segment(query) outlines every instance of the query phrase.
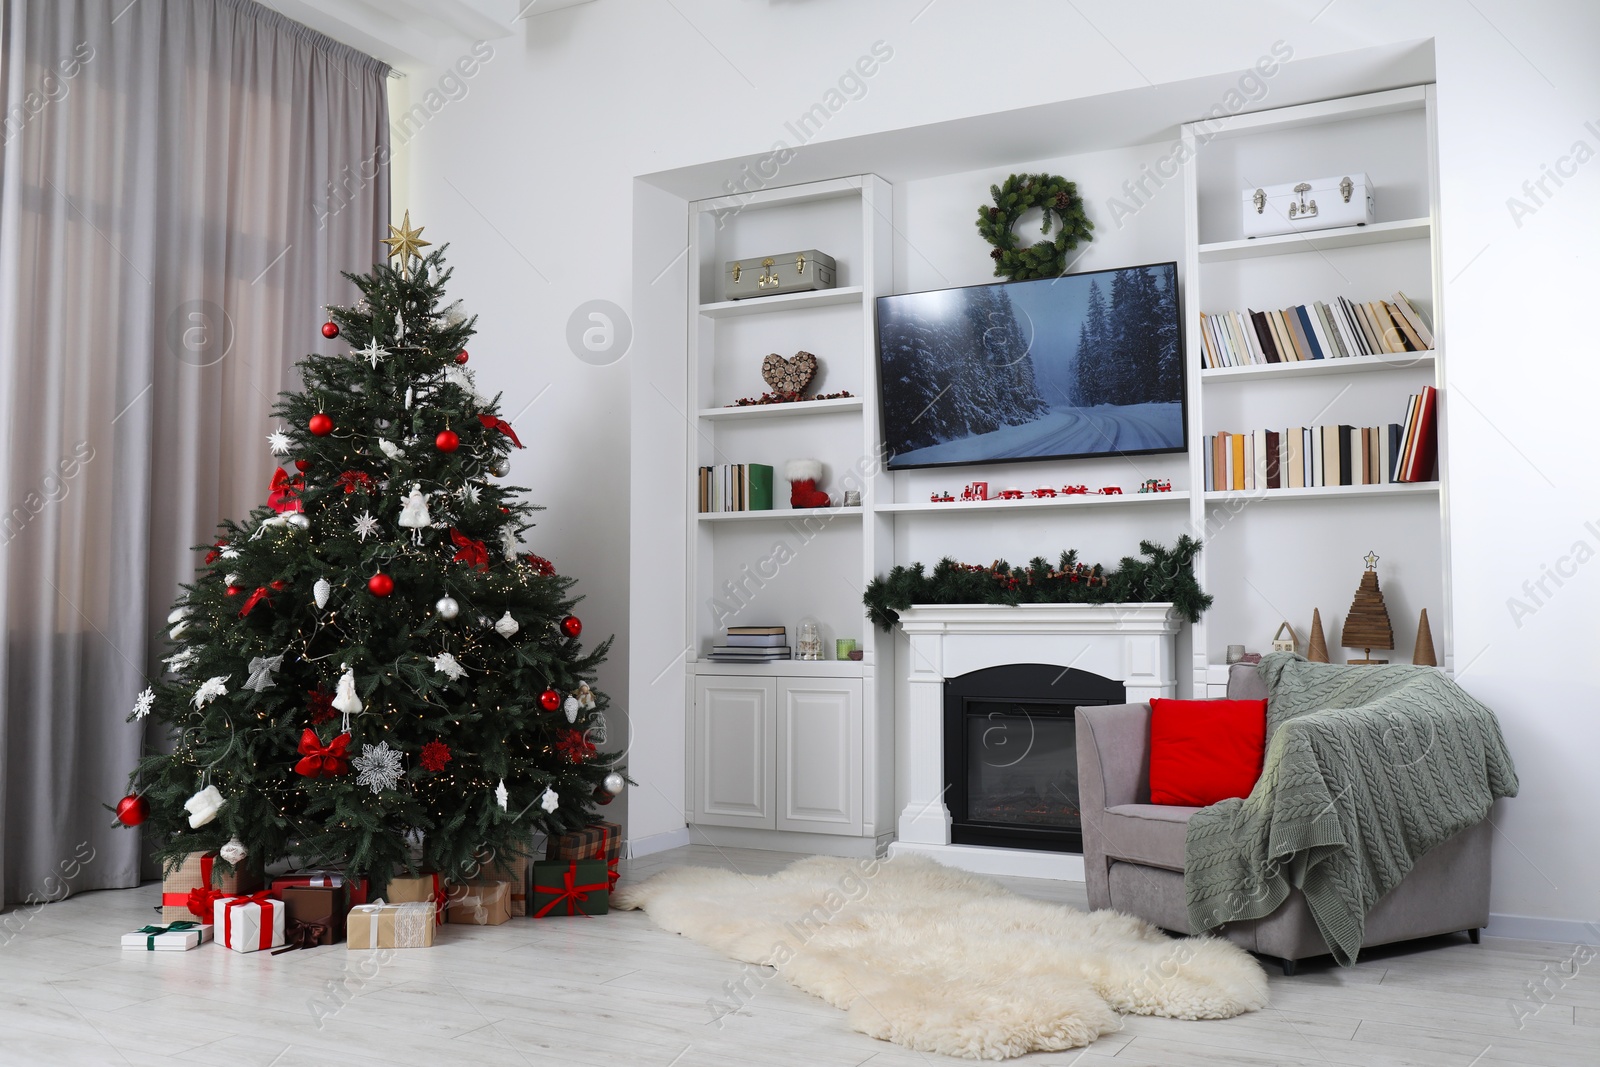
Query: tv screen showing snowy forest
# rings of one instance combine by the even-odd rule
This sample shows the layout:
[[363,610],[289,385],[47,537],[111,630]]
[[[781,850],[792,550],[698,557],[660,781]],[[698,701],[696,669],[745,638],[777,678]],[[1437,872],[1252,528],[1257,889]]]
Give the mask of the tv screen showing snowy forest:
[[1184,386],[1175,262],[1024,281],[883,297],[877,300],[881,399],[888,466],[892,469],[1019,460],[1181,451],[1185,448]]

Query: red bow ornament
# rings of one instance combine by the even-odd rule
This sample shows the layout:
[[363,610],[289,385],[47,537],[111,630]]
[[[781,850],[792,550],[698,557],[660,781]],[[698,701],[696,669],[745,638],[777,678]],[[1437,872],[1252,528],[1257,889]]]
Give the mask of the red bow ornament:
[[303,505],[299,497],[305,486],[304,476],[300,475],[290,478],[284,469],[280,467],[275,470],[270,487],[268,506],[278,513],[303,512]]
[[371,493],[373,483],[371,477],[366,471],[345,471],[338,476],[337,483],[342,486],[346,495],[354,493],[358,491]]
[[345,753],[352,739],[350,734],[342,733],[330,741],[327,745],[323,745],[315,732],[308,728],[303,733],[297,749],[303,757],[295,764],[295,771],[300,775],[312,778],[337,776],[348,771],[349,761]]
[[478,417],[482,425],[487,429],[497,430],[507,436],[519,450],[524,447],[510,424],[496,416],[485,414],[479,414]]
[[453,527],[449,530],[451,538],[458,550],[452,561],[461,561],[486,572],[489,568],[489,559],[487,550],[483,542],[472,539]]
[[220,557],[222,550],[226,548],[229,543],[225,540],[218,540],[212,549],[208,551],[204,559],[205,565],[211,565]]
[[280,590],[286,587],[287,583],[281,580],[275,580],[268,586],[257,587],[251,594],[241,609],[240,616],[245,618],[261,602],[271,603],[270,598],[271,592]]
[[596,746],[581,733],[575,730],[565,730],[556,742],[554,747],[565,756],[572,763],[577,764],[592,756],[596,753]]
[[530,554],[525,557],[528,563],[538,576],[552,576],[556,573],[552,562],[545,558],[534,554]]

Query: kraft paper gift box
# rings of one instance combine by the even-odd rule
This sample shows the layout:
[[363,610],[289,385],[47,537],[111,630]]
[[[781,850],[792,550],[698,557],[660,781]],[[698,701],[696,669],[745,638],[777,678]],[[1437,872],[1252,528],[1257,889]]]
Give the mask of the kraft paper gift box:
[[530,907],[533,917],[584,915],[600,915],[608,913],[610,881],[607,862],[599,859],[574,861],[540,861],[533,864],[533,883],[530,893]]
[[586,828],[550,838],[547,847],[547,860],[570,861],[600,859],[607,862],[609,883],[614,887],[618,879],[617,863],[622,845],[622,828],[620,824],[602,821]]
[[418,876],[398,876],[390,879],[384,898],[390,903],[431,903],[436,909],[435,922],[442,924],[444,920],[444,910],[447,898],[444,883],[437,873],[426,873]]
[[346,917],[350,907],[347,886],[298,886],[290,885],[278,890],[286,913],[286,936],[288,941],[302,947],[333,944],[345,939]]
[[449,886],[446,913],[449,923],[479,925],[500,925],[511,918],[510,905],[511,882],[483,880]]
[[121,948],[148,951],[188,951],[212,939],[213,924],[189,920],[180,920],[175,922],[148,925],[139,931],[122,934]]
[[435,907],[432,901],[422,902],[386,903],[382,899],[352,908],[347,916],[347,946],[349,950],[418,948],[432,947],[434,941],[434,921]]
[[237,952],[252,952],[280,947],[285,943],[285,908],[281,902],[263,890],[252,895],[223,898],[215,902],[213,922],[218,943]]
[[233,874],[223,875],[215,871],[216,852],[191,852],[174,872],[162,880],[162,921],[195,920],[209,924],[213,916],[213,904],[219,897],[249,894],[261,886],[259,874],[236,867]]

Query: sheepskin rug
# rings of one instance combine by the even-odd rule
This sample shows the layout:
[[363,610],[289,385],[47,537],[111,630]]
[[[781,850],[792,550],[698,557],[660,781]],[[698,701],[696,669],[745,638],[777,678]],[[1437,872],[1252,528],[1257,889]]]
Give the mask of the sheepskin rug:
[[1119,1012],[1199,1020],[1227,1018],[1268,1005],[1267,976],[1250,955],[1226,940],[1211,938],[1172,939],[1148,922],[1108,910],[1090,913],[1018,896],[993,881],[911,855],[888,860],[806,858],[771,876],[752,877],[719,868],[678,868],[613,892],[612,907],[644,910],[659,925],[757,967],[717,992],[709,1003],[732,1012],[743,1005],[775,971],[782,979],[846,1012],[854,1030],[920,1051],[995,1060],[1029,1053],[1083,1046],[1120,1027]]

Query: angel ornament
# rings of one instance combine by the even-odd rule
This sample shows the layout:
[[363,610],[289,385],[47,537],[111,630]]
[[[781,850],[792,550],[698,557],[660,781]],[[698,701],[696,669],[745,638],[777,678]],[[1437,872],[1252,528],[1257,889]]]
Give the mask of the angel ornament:
[[432,525],[432,519],[428,509],[427,498],[421,491],[419,485],[413,484],[409,494],[403,501],[401,514],[398,520],[398,526],[412,530],[412,540],[414,545],[422,545],[422,531]]

